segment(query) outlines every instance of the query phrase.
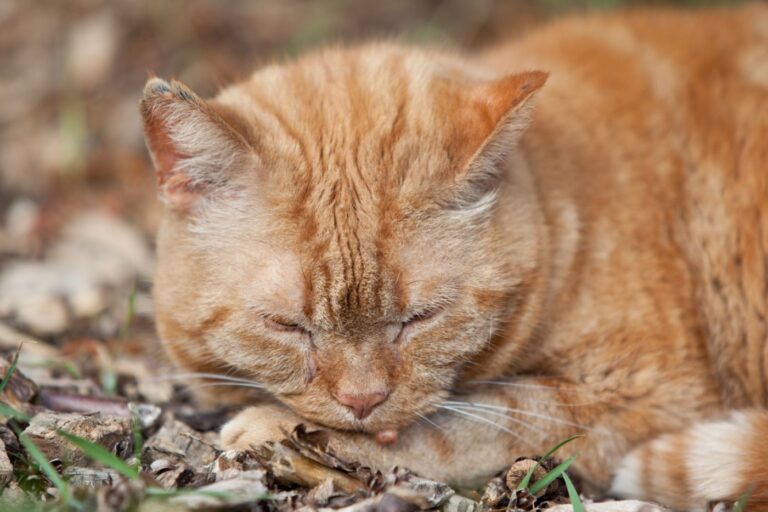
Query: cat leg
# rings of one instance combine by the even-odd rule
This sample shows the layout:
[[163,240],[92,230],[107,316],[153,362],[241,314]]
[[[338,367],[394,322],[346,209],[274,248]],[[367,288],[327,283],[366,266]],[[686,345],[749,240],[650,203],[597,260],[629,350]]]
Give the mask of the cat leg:
[[673,506],[677,509],[704,509],[708,501],[737,500],[747,492],[751,496],[747,510],[765,510],[768,506],[768,411],[753,410],[735,412],[725,419],[698,423],[677,433],[666,434],[639,446],[624,457],[613,480],[612,493],[620,496],[640,498],[650,498]]
[[239,413],[222,427],[220,434],[220,444],[226,450],[232,449],[245,450],[258,446],[269,441],[277,441],[284,438],[284,432],[289,432],[301,422],[313,428],[312,423],[305,420],[297,415],[287,407],[279,404],[265,404],[261,405],[248,407]]
[[[605,406],[569,384],[565,393],[556,381],[529,380],[516,382],[514,386],[486,386],[457,396],[435,405],[435,411],[398,432],[396,442],[384,446],[370,434],[329,430],[329,447],[342,457],[385,470],[394,466],[407,467],[425,476],[449,482],[463,487],[483,484],[495,473],[510,465],[521,455],[538,455],[554,444],[574,434],[586,435],[562,449],[557,455],[565,457],[578,450],[584,453],[592,444],[593,429],[586,421],[599,415],[595,408]],[[221,441],[224,448],[246,449],[252,446],[282,438],[282,430],[291,430],[297,423],[308,423],[286,407],[275,405],[249,407],[223,427]],[[588,470],[593,477],[608,465],[596,464]],[[610,476],[606,469],[601,479],[608,481]],[[597,455],[584,459],[595,461]]]

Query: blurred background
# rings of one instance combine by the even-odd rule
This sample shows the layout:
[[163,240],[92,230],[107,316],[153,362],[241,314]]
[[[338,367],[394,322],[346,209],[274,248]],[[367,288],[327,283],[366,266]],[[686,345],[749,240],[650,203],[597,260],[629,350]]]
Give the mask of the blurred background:
[[391,37],[413,42],[475,48],[522,33],[552,18],[583,11],[665,4],[693,7],[719,2],[704,1],[650,2],[611,0],[389,0],[377,2],[346,0],[303,1],[299,0],[206,1],[148,0],[0,0],[0,265],[0,352],[13,350],[22,336],[50,342],[66,354],[82,354],[87,365],[99,361],[97,371],[104,390],[114,389],[131,355],[137,358],[148,346],[160,356],[151,322],[150,280],[152,269],[152,237],[160,212],[154,189],[154,178],[143,142],[137,104],[145,79],[151,74],[179,78],[203,96],[214,95],[220,86],[244,77],[260,64],[286,58],[325,43]]

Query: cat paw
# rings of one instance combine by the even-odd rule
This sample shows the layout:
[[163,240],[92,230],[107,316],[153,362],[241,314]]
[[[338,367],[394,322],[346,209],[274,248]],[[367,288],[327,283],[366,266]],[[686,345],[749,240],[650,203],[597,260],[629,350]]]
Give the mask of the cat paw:
[[223,449],[247,450],[270,441],[275,442],[285,438],[284,432],[290,432],[300,423],[307,423],[287,408],[276,405],[261,405],[246,408],[223,426],[220,435],[220,444]]

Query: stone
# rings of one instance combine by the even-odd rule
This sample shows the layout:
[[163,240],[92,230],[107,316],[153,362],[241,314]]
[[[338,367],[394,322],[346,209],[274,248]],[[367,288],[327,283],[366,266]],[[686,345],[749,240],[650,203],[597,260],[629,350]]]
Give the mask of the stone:
[[142,450],[141,458],[143,463],[150,464],[159,459],[166,459],[174,463],[183,462],[193,468],[201,468],[215,461],[219,453],[210,441],[205,439],[202,434],[197,433],[188,426],[169,415],[165,420],[159,430],[147,440]]
[[120,456],[125,456],[132,453],[133,440],[130,418],[104,415],[99,413],[93,414],[61,413],[44,412],[33,417],[29,425],[24,431],[29,437],[49,459],[59,458],[74,466],[88,466],[89,459],[85,454],[58,434],[58,430],[65,431],[99,444],[108,450]]
[[55,296],[47,296],[39,295],[17,300],[15,307],[15,315],[17,322],[27,328],[33,333],[37,335],[47,335],[60,333],[65,331],[70,326],[67,310],[63,301],[59,298]]
[[75,487],[96,488],[105,485],[111,485],[120,479],[120,475],[115,471],[110,469],[106,469],[85,467],[69,466],[64,469],[63,474],[71,486]]
[[457,494],[452,495],[445,504],[444,503],[441,509],[444,512],[479,512],[482,507],[480,503],[473,500]]
[[2,441],[0,441],[0,489],[4,488],[7,485],[13,480],[13,467],[10,461],[10,459],[6,451],[5,443]]
[[269,491],[265,483],[265,472],[260,470],[238,472],[237,477],[219,481],[202,487],[191,493],[180,495],[170,499],[170,503],[195,510],[225,509],[257,502],[269,496]]
[[[619,501],[609,501],[597,503],[585,503],[584,505],[586,512],[669,512],[669,510],[658,505],[646,502],[634,500],[621,500]],[[556,505],[547,509],[548,512],[573,512],[573,506],[568,503],[563,505]]]

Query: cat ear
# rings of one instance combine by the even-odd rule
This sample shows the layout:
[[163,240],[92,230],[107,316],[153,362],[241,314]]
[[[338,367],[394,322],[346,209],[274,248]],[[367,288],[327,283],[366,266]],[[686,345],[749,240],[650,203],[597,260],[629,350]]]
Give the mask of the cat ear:
[[530,120],[533,96],[545,84],[549,74],[538,70],[511,75],[470,87],[469,92],[470,103],[483,120],[470,141],[470,155],[458,178],[459,189],[455,205],[463,209],[472,209],[483,210],[492,203],[499,173],[499,164],[510,150],[514,148]]
[[246,140],[212,105],[206,102],[181,83],[176,81],[167,82],[158,78],[152,78],[146,84],[140,105],[146,142],[154,162],[161,199],[171,208],[186,210],[207,194],[225,187],[232,167],[244,161],[250,153]]

